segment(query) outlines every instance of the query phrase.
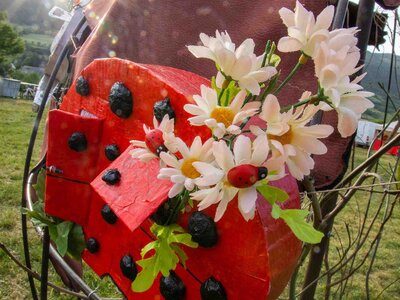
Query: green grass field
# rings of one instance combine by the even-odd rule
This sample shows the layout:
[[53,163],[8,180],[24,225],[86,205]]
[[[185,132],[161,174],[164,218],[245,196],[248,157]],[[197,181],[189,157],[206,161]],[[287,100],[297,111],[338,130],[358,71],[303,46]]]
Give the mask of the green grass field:
[[[31,112],[31,103],[27,101],[0,99],[0,159],[2,166],[0,174],[0,242],[6,245],[19,259],[23,260],[20,217],[21,182],[26,151],[31,130],[36,114]],[[400,218],[399,207],[395,206],[394,215],[387,224],[373,270],[370,283],[372,299],[400,299],[400,266],[399,262],[400,254]],[[366,192],[360,192],[337,218],[337,220],[331,241],[331,252],[332,263],[342,255],[341,245],[347,243],[346,225],[347,223],[353,237],[357,232],[359,218],[366,206],[368,196]],[[0,250],[0,299],[30,299],[29,289],[25,273],[21,270]],[[348,294],[342,299],[365,299],[365,274],[370,261],[367,249],[362,249],[360,257],[367,255],[367,264],[359,269],[355,276],[348,281]],[[109,279],[99,280],[94,273],[85,267],[85,279],[90,286],[94,288],[99,287],[99,295],[116,297],[120,295]],[[41,246],[40,241],[29,222],[31,251],[34,270],[40,272]],[[386,155],[381,161],[379,172],[383,174],[385,179],[389,178],[385,171],[394,162],[394,158]],[[371,220],[380,203],[379,195],[373,197],[368,220]],[[36,162],[39,156],[44,121],[43,120],[34,155],[33,162]],[[75,298],[63,295],[49,288],[49,299],[75,299]],[[364,160],[366,155],[366,150],[357,148],[355,157],[357,165]],[[323,279],[319,286],[317,299],[322,299],[325,287],[325,280]],[[52,269],[50,275],[50,281],[60,284],[60,280]],[[378,213],[378,220],[382,217],[383,213]],[[377,229],[373,228],[370,233],[376,233]],[[370,239],[367,239],[367,247],[369,247]],[[357,258],[355,266],[361,259]]]
[[38,34],[30,33],[32,34],[27,34],[22,36],[23,39],[29,44],[35,47],[44,48],[50,48],[52,42],[54,38],[54,37],[47,35],[42,34]]

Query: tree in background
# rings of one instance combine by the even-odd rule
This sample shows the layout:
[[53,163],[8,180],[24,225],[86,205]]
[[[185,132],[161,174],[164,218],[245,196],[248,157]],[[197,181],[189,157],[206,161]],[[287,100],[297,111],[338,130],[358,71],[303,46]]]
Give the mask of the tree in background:
[[8,18],[6,12],[0,11],[0,71],[0,75],[4,75],[8,71],[10,60],[14,56],[23,52],[25,47],[24,42],[18,34],[16,30],[12,27],[8,21]]

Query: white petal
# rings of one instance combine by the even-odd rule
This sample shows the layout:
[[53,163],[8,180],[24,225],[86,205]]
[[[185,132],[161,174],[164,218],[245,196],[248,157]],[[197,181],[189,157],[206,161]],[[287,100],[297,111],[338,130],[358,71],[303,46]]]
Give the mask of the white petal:
[[283,22],[286,26],[286,27],[290,27],[295,25],[294,20],[294,12],[290,10],[285,7],[284,7],[279,10],[279,14]]
[[250,57],[248,56],[243,56],[238,58],[234,64],[230,73],[229,74],[232,78],[236,80],[240,80],[240,79],[251,71],[252,63],[252,61]]
[[264,135],[260,135],[256,137],[256,138],[253,142],[253,152],[251,158],[251,163],[255,165],[256,166],[261,166],[267,158],[267,157],[269,153],[269,147],[267,137],[264,133]]
[[181,174],[182,173],[178,170],[173,168],[161,168],[159,172],[158,177],[159,178],[163,179],[172,177],[172,176]]
[[254,79],[250,77],[247,77],[240,79],[239,82],[238,81],[240,88],[245,89],[246,89],[251,93],[254,95],[259,95],[260,91],[260,87],[258,82]]
[[175,156],[173,156],[170,154],[165,152],[161,152],[160,154],[160,158],[168,165],[174,168],[179,169],[180,167],[180,165],[178,161]]
[[208,48],[203,46],[188,46],[188,50],[197,58],[205,58],[210,59],[215,61],[215,57],[213,52]]
[[232,134],[237,135],[241,133],[241,130],[239,126],[234,125],[230,125],[226,130],[228,133]]
[[186,178],[185,182],[184,180],[184,184],[185,188],[189,191],[192,191],[193,190],[195,185],[193,180],[189,178]]
[[347,137],[351,135],[356,131],[358,123],[358,119],[357,117],[352,110],[345,108],[338,108],[337,113],[338,111],[338,130],[342,137]]
[[181,184],[185,183],[186,177],[181,174],[176,174],[178,175],[172,175],[170,179],[171,181],[171,182],[175,183],[179,183]]
[[232,155],[231,151],[223,140],[218,142],[214,142],[213,145],[213,152],[215,159],[217,163],[223,170],[227,171],[234,167],[233,155]]
[[175,197],[177,195],[183,190],[184,186],[183,184],[175,184],[171,189],[168,194],[168,197],[171,198]]
[[222,189],[222,192],[220,204],[218,206],[216,212],[215,219],[214,219],[216,222],[221,219],[224,213],[229,202],[234,198],[238,191],[238,189],[236,188],[230,187],[226,187]]
[[236,57],[247,56],[253,54],[255,45],[254,40],[249,38],[242,42],[242,44],[236,49],[235,53]]
[[277,48],[281,52],[292,52],[299,51],[303,46],[303,45],[299,40],[289,37],[283,37],[279,40]]
[[257,193],[256,189],[253,185],[252,187],[243,189],[240,189],[238,195],[238,202],[239,210],[244,213],[247,213],[254,209],[256,202],[257,197]]
[[260,119],[261,118],[268,123],[274,123],[280,121],[280,106],[278,100],[275,95],[269,94],[264,101],[260,115]]
[[184,106],[184,110],[189,113],[193,115],[202,115],[207,113],[203,110],[203,109],[196,105],[191,104],[187,104],[185,105]]
[[328,29],[330,26],[331,25],[334,14],[334,7],[335,6],[331,5],[327,7],[317,16],[316,23],[315,25],[320,29]]
[[234,153],[235,163],[237,165],[250,163],[251,157],[251,139],[246,136],[241,135],[239,136],[238,136],[235,142],[233,150]]
[[191,125],[196,126],[201,126],[205,125],[205,122],[208,118],[208,116],[196,116],[198,117],[194,117],[188,118],[188,122],[189,121]]
[[225,199],[222,199],[219,203],[219,204],[217,208],[215,216],[214,221],[217,222],[221,219],[226,210],[228,203]]
[[198,205],[198,209],[201,210],[205,209],[214,204],[218,202],[218,198],[220,190],[219,186],[212,188],[207,190],[208,192]]
[[182,155],[185,158],[190,157],[190,151],[188,147],[185,142],[181,139],[180,138],[176,138],[176,143],[178,150]]
[[208,163],[200,162],[195,162],[192,164],[194,167],[202,176],[201,178],[196,179],[196,184],[202,186],[208,186],[216,184],[222,179],[225,173],[220,169],[215,167]]
[[246,97],[246,91],[242,90],[235,96],[235,97],[232,101],[230,105],[229,106],[230,109],[236,114],[240,111],[243,105],[244,101]]

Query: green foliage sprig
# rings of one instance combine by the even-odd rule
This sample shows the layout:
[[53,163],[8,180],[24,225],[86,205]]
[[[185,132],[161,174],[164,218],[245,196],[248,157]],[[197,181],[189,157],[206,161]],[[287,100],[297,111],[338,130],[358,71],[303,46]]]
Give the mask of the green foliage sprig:
[[261,186],[257,187],[257,191],[271,204],[272,208],[271,216],[275,219],[281,218],[290,228],[297,238],[304,242],[308,243],[313,244],[319,243],[324,235],[322,232],[318,231],[314,228],[312,224],[307,222],[306,219],[309,213],[307,210],[297,209],[283,209],[278,206],[275,202],[282,202],[288,199],[289,197],[287,193],[279,188],[268,185],[265,180]]
[[[164,226],[153,224],[151,227],[151,232],[155,235],[157,239],[151,242],[144,247],[141,252],[142,259],[136,262],[142,269],[135,280],[132,285],[132,290],[136,292],[143,292],[147,290],[151,287],[159,272],[165,277],[169,275],[170,270],[174,270],[179,262],[180,260],[184,266],[188,257],[179,245],[180,244],[193,248],[197,248],[198,244],[192,241],[190,233],[185,233],[185,230],[181,226],[174,224],[168,226]],[[147,258],[143,258],[151,251],[155,251],[153,255]]]

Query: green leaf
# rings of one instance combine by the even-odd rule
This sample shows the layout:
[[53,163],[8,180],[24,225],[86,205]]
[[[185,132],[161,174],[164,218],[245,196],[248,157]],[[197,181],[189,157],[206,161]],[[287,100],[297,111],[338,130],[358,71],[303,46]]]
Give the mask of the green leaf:
[[152,257],[148,259],[143,259],[139,261],[137,261],[137,264],[141,266],[142,270],[135,279],[132,284],[132,290],[139,293],[142,292],[147,291],[152,285],[157,276],[158,272],[154,272],[153,268],[151,267],[155,264],[153,262],[154,258]]
[[77,260],[80,260],[83,251],[86,246],[85,242],[84,237],[83,231],[81,226],[77,224],[74,224],[68,235],[68,248],[67,253],[72,257]]
[[[236,81],[235,80],[231,80],[225,90],[221,100],[221,106],[228,106],[233,98],[239,93],[241,89],[236,85]],[[216,79],[214,75],[211,79],[211,88],[215,90],[217,92],[218,100],[220,97],[221,92],[222,94],[222,89],[217,87],[216,83]]]
[[257,187],[257,191],[272,205],[276,202],[281,202],[286,201],[289,197],[289,195],[284,191],[283,190],[276,187],[265,184],[264,184]]
[[31,211],[27,209],[24,209],[23,212],[25,214],[31,218],[34,226],[44,227],[53,224],[53,223],[45,214],[35,210]]
[[56,243],[57,249],[61,256],[63,256],[66,254],[68,247],[68,235],[74,224],[74,223],[67,221],[65,221],[57,225],[57,237],[55,241],[54,242]]
[[274,219],[278,219],[280,217],[282,209],[281,211],[281,209],[277,204],[273,203],[272,208],[271,214]]
[[182,227],[176,224],[172,224],[168,226],[162,226],[154,223],[149,230],[157,237],[157,240],[151,242],[141,249],[141,256],[144,257],[150,250],[154,250],[154,254],[150,257],[136,262],[142,267],[142,271],[140,272],[132,285],[132,289],[136,292],[143,292],[150,288],[158,273],[160,272],[167,277],[172,269],[173,271],[181,260],[184,265],[187,259],[187,256],[184,251],[180,248],[179,243],[191,247],[196,247],[199,245],[192,241],[190,234],[186,233]]
[[44,203],[45,187],[46,173],[45,169],[41,169],[38,174],[36,184],[33,185],[34,188],[36,192],[36,194],[38,201],[34,203],[38,203],[39,202],[43,204]]
[[156,244],[157,246],[157,241],[154,241],[149,243],[144,247],[142,248],[141,253],[142,258],[150,251],[153,249],[155,249]]
[[169,243],[178,243],[183,244],[189,247],[196,248],[198,247],[198,243],[192,241],[192,237],[190,234],[186,233],[182,234],[174,235],[171,235],[169,238]]
[[279,217],[285,221],[285,222],[290,228],[296,236],[298,238],[304,242],[312,244],[315,244],[320,242],[324,235],[322,232],[316,230],[311,223],[307,223],[305,219],[308,214],[308,211],[299,209],[287,209],[283,210],[279,208],[277,204],[274,204],[272,214],[274,218]]
[[178,246],[173,244],[172,246],[171,244],[171,248],[175,251],[175,253],[178,255],[179,259],[182,263],[185,269],[186,267],[186,262],[188,258],[188,257],[184,251]]
[[281,59],[279,55],[273,54],[272,54],[270,58],[269,65],[272,66],[277,67],[281,61]]

